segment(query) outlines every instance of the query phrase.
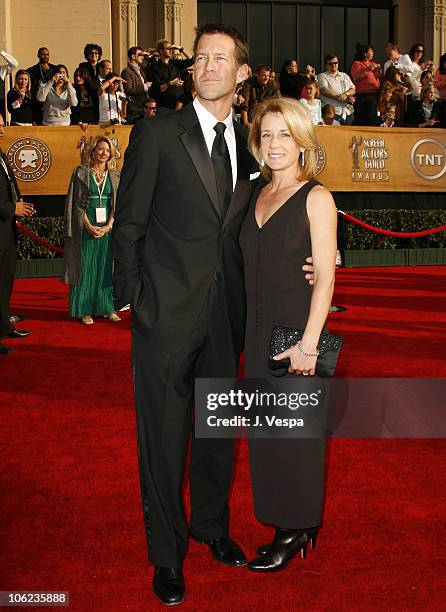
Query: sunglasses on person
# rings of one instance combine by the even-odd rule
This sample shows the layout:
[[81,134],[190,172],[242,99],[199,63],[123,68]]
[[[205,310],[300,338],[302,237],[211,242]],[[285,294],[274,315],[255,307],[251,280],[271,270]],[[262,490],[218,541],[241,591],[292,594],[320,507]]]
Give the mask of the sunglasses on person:
[[99,55],[99,52],[97,51],[91,51],[90,50],[89,55]]
[[337,65],[340,63],[337,61],[333,61],[331,62],[327,62],[327,65]]

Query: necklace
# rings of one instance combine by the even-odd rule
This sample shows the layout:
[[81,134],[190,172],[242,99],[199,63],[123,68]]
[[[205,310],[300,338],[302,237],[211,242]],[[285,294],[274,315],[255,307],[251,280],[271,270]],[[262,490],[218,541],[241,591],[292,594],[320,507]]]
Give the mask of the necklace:
[[93,166],[92,167],[92,171],[97,182],[99,182],[99,183],[103,181],[106,170],[100,171],[97,167]]

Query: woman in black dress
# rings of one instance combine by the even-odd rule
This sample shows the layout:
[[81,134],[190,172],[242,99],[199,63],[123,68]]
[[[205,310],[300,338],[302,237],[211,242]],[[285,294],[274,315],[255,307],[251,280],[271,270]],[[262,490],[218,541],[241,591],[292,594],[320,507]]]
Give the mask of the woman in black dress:
[[33,104],[32,96],[30,88],[31,84],[29,73],[24,70],[18,70],[15,76],[15,80],[14,87],[7,93],[7,106],[11,116],[11,126],[31,126],[33,122],[32,112]]
[[[277,324],[305,330],[302,341],[276,358],[291,358],[288,376],[301,375],[314,375],[319,337],[324,328],[334,288],[336,249],[336,208],[331,194],[315,180],[317,143],[311,117],[302,106],[287,98],[270,99],[257,109],[249,137],[250,150],[260,163],[262,175],[241,230],[240,241],[244,257],[247,315],[245,358],[247,378],[271,379],[267,357],[272,329]],[[282,570],[298,552],[304,557],[309,540],[314,544],[321,523],[325,464],[325,440],[316,438],[300,439],[272,439],[252,438],[250,442],[250,459],[255,513],[258,520],[276,527],[273,543],[261,547],[259,556],[247,564],[251,571],[269,572]],[[310,286],[299,270],[308,255],[313,256],[314,286]]]

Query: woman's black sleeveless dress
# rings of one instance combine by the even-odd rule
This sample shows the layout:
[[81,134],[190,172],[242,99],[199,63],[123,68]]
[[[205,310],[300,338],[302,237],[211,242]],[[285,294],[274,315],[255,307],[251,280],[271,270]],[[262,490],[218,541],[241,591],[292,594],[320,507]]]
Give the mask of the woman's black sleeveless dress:
[[[304,329],[308,319],[312,290],[301,268],[311,251],[311,240],[306,205],[307,196],[310,190],[319,183],[313,179],[305,184],[259,229],[255,217],[255,207],[260,190],[266,183],[260,182],[254,194],[240,234],[240,242],[243,254],[247,309],[245,353],[245,374],[247,378],[259,378],[272,379],[267,364],[267,357],[271,332],[275,324]],[[293,529],[313,527],[321,525],[324,482],[325,456],[325,439],[287,439],[251,438],[249,443],[255,514],[260,521],[280,527]]]

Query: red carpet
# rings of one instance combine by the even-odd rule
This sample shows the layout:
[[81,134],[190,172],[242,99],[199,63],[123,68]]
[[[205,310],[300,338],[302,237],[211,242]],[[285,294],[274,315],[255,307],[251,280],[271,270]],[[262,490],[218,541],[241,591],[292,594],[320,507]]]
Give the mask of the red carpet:
[[[129,315],[119,324],[98,319],[90,328],[67,318],[66,288],[55,279],[17,280],[14,295],[14,311],[29,317],[21,326],[33,332],[29,338],[10,341],[15,353],[0,357],[1,447],[0,504],[0,590],[69,590],[71,611],[163,610],[151,592],[140,506],[131,385]],[[372,611],[445,610],[446,593],[446,485],[445,440],[335,440],[330,443],[325,520],[316,551],[309,551],[307,561],[296,559],[284,573],[260,575],[215,564],[204,547],[192,541],[184,568],[189,592],[182,610],[218,611],[247,610]],[[395,376],[446,377],[446,269],[438,267],[340,270],[334,302],[348,307],[348,311],[331,316],[331,331],[344,335],[346,342],[339,369],[340,376]],[[246,444],[240,443],[231,504],[232,534],[252,557],[256,545],[267,539],[272,530],[258,524],[252,514]]]

